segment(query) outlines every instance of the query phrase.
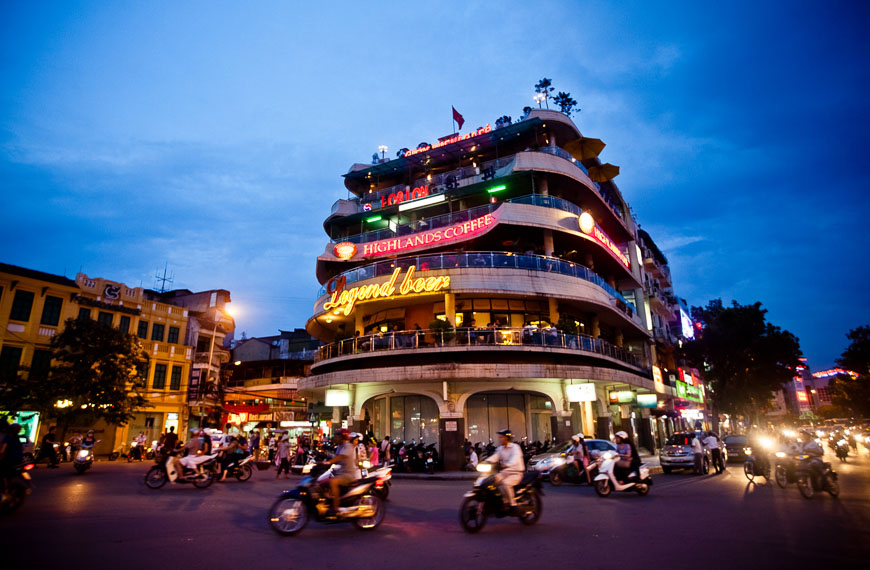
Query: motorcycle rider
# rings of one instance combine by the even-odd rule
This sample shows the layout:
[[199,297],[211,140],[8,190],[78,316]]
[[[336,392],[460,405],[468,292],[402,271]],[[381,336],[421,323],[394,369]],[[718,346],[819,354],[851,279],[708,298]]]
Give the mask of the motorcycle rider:
[[0,478],[2,478],[2,492],[5,494],[7,490],[7,483],[15,472],[15,467],[21,463],[23,459],[23,447],[19,438],[21,430],[21,425],[14,423],[7,427],[5,425],[6,421],[4,417],[2,427],[6,429],[0,430]]
[[516,510],[516,503],[514,495],[514,486],[521,482],[525,467],[520,446],[512,442],[513,434],[508,428],[498,432],[500,446],[483,462],[501,465],[501,471],[495,475],[495,481],[504,497],[508,502],[512,512]]
[[817,483],[821,483],[821,477],[824,472],[824,465],[822,458],[824,454],[824,450],[821,446],[815,439],[809,431],[805,430],[799,431],[800,452],[810,456],[809,466],[812,474]]
[[588,449],[585,442],[584,436],[581,432],[572,436],[573,445],[569,452],[570,456],[573,457],[573,462],[578,474],[585,472],[588,483],[591,485],[591,476],[588,470],[589,458]]
[[81,448],[86,449],[95,447],[96,442],[95,435],[95,431],[92,429],[87,432],[86,436],[82,439]]
[[620,431],[615,434],[615,441],[620,458],[615,465],[623,472],[615,471],[614,474],[620,482],[624,482],[624,479],[633,471],[639,469],[641,463],[639,455],[635,446],[625,431]]
[[138,435],[135,438],[134,458],[139,458],[137,459],[141,462],[144,456],[145,450],[146,437],[143,431],[140,431]]
[[336,454],[325,463],[337,465],[337,472],[334,477],[329,479],[329,486],[332,499],[332,513],[336,515],[339,511],[340,497],[340,487],[343,485],[350,485],[356,478],[357,467],[355,460],[355,446],[349,439],[349,435],[347,429],[341,429],[337,434],[337,447]]

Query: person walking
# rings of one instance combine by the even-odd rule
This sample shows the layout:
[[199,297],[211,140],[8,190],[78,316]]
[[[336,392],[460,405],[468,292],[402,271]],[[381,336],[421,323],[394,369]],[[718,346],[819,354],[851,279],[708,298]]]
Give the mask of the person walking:
[[703,474],[703,462],[704,448],[702,444],[700,436],[695,436],[692,440],[691,444],[694,458],[694,470],[695,474],[699,475]]
[[713,465],[717,474],[720,474],[722,470],[721,451],[718,440],[715,436],[712,431],[708,431],[707,434],[703,442],[705,447],[711,452],[711,457]]
[[290,449],[289,436],[285,435],[278,444],[275,456],[276,465],[278,465],[278,470],[276,474],[276,479],[280,477],[281,473],[284,472],[285,478],[289,478],[290,468]]
[[48,457],[49,461],[49,468],[58,468],[58,458],[54,448],[54,445],[56,441],[56,437],[55,433],[56,426],[51,426],[48,431],[42,439],[41,452],[44,457]]
[[163,453],[167,454],[175,449],[178,444],[178,436],[175,432],[174,426],[170,426],[167,432],[165,432],[161,438],[160,445],[162,445]]
[[381,460],[384,464],[389,464],[391,460],[391,448],[390,439],[388,435],[386,435],[380,445],[380,452],[379,456]]
[[258,431],[254,430],[251,435],[250,440],[250,446],[251,452],[255,460],[259,459],[260,441],[260,435]]

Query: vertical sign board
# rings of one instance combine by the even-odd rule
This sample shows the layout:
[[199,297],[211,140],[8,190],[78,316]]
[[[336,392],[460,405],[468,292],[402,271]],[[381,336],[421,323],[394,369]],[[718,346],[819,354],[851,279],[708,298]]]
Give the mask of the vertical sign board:
[[653,366],[653,376],[655,391],[659,393],[663,393],[665,392],[662,374],[661,369],[657,366]]

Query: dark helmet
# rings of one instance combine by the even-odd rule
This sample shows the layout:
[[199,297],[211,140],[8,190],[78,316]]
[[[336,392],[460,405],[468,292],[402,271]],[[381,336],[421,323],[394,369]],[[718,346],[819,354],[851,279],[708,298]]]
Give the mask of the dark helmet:
[[513,439],[513,433],[508,429],[504,429],[499,431],[498,430],[498,435],[506,437],[509,441]]

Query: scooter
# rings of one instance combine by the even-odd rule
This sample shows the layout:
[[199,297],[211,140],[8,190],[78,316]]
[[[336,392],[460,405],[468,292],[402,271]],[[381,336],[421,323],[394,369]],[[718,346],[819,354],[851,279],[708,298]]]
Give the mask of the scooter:
[[612,451],[605,451],[598,458],[598,469],[599,473],[594,480],[596,493],[601,497],[608,497],[613,490],[625,492],[633,491],[642,496],[647,495],[653,482],[648,468],[642,465],[636,470],[629,473],[624,482],[619,481],[615,475],[615,468],[618,455]]
[[516,508],[511,509],[504,499],[497,485],[493,463],[479,463],[476,470],[481,474],[475,482],[472,491],[466,493],[460,508],[460,522],[464,530],[471,534],[479,532],[485,525],[489,516],[501,518],[508,516],[515,516],[526,526],[534,525],[540,518],[542,511],[542,502],[540,498],[543,493],[540,474],[535,471],[526,471],[521,480],[514,488]]
[[585,470],[578,471],[573,461],[570,461],[550,470],[549,475],[549,480],[552,485],[559,486],[564,483],[585,484],[587,483],[592,484],[586,475],[586,470],[590,472],[590,477],[593,481],[597,474],[597,461],[591,462]]
[[184,483],[192,483],[195,487],[203,489],[209,487],[215,480],[214,464],[218,454],[195,456],[191,458],[192,467],[185,467],[177,457],[177,451],[173,451],[167,456],[162,457],[145,475],[145,485],[151,489],[158,489],[164,486],[167,482]]
[[808,499],[812,498],[816,492],[826,491],[833,497],[838,497],[840,490],[838,480],[838,474],[834,472],[830,463],[826,462],[823,463],[823,472],[820,477],[814,474],[811,465],[811,456],[807,454],[796,455],[794,460],[798,462],[797,469],[797,486],[803,496]]
[[849,445],[846,439],[841,439],[836,442],[835,451],[837,456],[841,461],[845,463],[847,458],[849,454]]
[[340,488],[340,507],[338,512],[331,512],[332,498],[327,495],[328,481],[333,475],[334,467],[321,462],[313,467],[306,465],[303,471],[305,475],[296,488],[282,493],[269,509],[269,524],[276,533],[286,536],[295,535],[303,529],[311,518],[318,522],[329,524],[344,522],[351,522],[362,530],[370,530],[376,528],[383,520],[386,508],[382,501],[371,492],[376,477],[363,478]]
[[372,493],[383,501],[387,500],[390,492],[391,482],[391,475],[392,467],[388,465],[373,469],[370,469],[370,462],[364,461],[361,467],[362,478],[371,477],[376,477],[375,483],[372,488]]
[[[76,454],[73,463],[75,469],[78,474],[82,474],[90,468],[94,461],[94,457],[93,446],[87,446],[83,445]],[[98,439],[96,443],[100,443]]]
[[33,469],[35,465],[31,462],[26,462],[14,467],[13,472],[11,476],[2,481],[3,486],[0,498],[0,514],[10,514],[22,506],[25,500],[32,490],[32,480],[29,471]]
[[745,447],[744,451],[746,458],[744,465],[744,474],[751,483],[756,476],[763,476],[769,481],[771,478],[771,463],[765,448],[761,447],[759,453],[755,453],[753,447]]
[[[251,477],[253,472],[252,465],[254,456],[249,454],[240,460],[230,465],[227,469],[226,478],[233,477],[242,482],[248,481]],[[216,462],[216,466],[220,469],[220,464]],[[219,469],[218,474],[222,473]]]
[[774,475],[777,485],[782,488],[786,488],[788,484],[796,482],[797,478],[796,463],[792,455],[782,451],[775,452],[776,459],[775,464]]

